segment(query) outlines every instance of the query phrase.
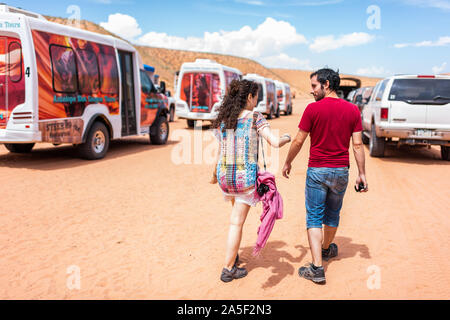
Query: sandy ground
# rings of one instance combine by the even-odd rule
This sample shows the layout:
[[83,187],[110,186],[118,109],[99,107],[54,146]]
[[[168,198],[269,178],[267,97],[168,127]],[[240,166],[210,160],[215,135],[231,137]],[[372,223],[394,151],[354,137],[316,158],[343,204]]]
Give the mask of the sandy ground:
[[[355,193],[351,184],[345,197],[340,227],[336,240],[340,250],[339,256],[325,264],[327,285],[319,286],[298,277],[297,269],[311,260],[305,229],[304,188],[309,146],[309,141],[294,162],[290,180],[281,177],[281,166],[288,152],[288,145],[280,150],[277,184],[284,200],[285,217],[277,222],[262,256],[256,259],[251,256],[261,211],[261,204],[251,210],[245,227],[240,255],[250,274],[245,278],[224,285],[219,279],[225,252],[225,244],[231,205],[223,201],[218,186],[208,184],[213,165],[174,163],[172,153],[179,148],[181,134],[194,135],[182,119],[171,124],[171,137],[167,146],[148,145],[146,137],[132,138],[114,142],[105,160],[90,162],[77,159],[72,147],[41,144],[29,155],[11,155],[0,145],[0,176],[2,180],[2,209],[0,215],[0,299],[435,299],[448,299],[450,295],[450,265],[448,257],[450,250],[450,167],[448,162],[441,161],[438,149],[389,148],[386,159],[371,158],[366,154],[370,192],[363,195]],[[270,121],[272,128],[295,135],[298,123],[307,101],[295,100],[294,115]],[[352,158],[351,181],[357,178],[355,163]],[[79,270],[79,290],[76,281]]]

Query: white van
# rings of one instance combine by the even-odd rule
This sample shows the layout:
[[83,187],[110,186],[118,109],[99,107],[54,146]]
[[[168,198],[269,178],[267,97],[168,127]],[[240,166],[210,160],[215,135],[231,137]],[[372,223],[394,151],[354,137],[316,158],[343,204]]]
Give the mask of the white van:
[[362,112],[363,134],[363,141],[370,144],[370,155],[376,157],[383,157],[386,143],[417,145],[440,145],[442,158],[450,161],[450,76],[438,75],[425,76],[419,75],[400,75],[390,77],[378,82],[374,89],[369,101],[363,108]]
[[168,111],[147,75],[142,70],[142,63],[138,54],[134,47],[122,40],[47,21],[41,15],[0,4],[0,143],[4,143],[9,151],[17,153],[30,152],[35,143],[72,144],[76,146],[81,156],[87,159],[99,159],[104,157],[108,149],[110,140],[133,135],[141,135],[149,133],[152,142],[158,144],[166,143],[169,130],[167,119]]
[[206,59],[196,59],[196,62],[191,62],[183,63],[178,76],[178,82],[176,86],[176,116],[182,119],[186,119],[189,127],[194,127],[196,120],[205,120],[212,121],[216,119],[218,114],[218,110],[231,82],[242,78],[242,73],[237,69],[222,65],[212,60]]
[[243,77],[244,79],[256,82],[259,88],[258,101],[257,105],[254,110],[261,113],[266,114],[268,119],[272,119],[272,118],[280,116],[280,111],[277,100],[276,95],[276,91],[275,84],[274,80],[261,76],[257,74],[248,74]]
[[275,80],[276,90],[279,109],[280,111],[284,112],[285,115],[289,115],[292,114],[292,104],[290,88],[289,84],[281,82],[282,81]]

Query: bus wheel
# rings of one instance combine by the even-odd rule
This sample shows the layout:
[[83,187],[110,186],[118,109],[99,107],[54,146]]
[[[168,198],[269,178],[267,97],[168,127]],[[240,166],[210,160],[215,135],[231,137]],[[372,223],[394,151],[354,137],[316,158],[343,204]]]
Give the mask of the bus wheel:
[[188,127],[190,128],[194,128],[195,124],[195,120],[187,120]]
[[172,106],[170,109],[170,117],[169,122],[173,122],[174,121],[175,113],[175,108]]
[[156,131],[154,135],[150,134],[150,139],[151,143],[158,145],[161,145],[166,144],[169,134],[169,125],[166,117],[162,116],[161,116],[159,117],[158,117],[157,121],[154,125],[156,126]]
[[7,149],[12,153],[30,153],[33,148],[35,144],[33,143],[31,144],[4,144]]
[[450,161],[450,147],[445,146],[441,146],[441,154],[442,160]]
[[87,136],[86,142],[78,146],[78,152],[81,157],[88,160],[96,160],[104,158],[108,150],[110,141],[109,133],[106,127],[103,123],[99,122],[95,122],[92,126]]

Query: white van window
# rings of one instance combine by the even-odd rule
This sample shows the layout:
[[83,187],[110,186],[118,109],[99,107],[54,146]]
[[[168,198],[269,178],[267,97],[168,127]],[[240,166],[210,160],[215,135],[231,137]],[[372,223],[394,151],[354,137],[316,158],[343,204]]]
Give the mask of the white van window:
[[376,99],[377,101],[381,101],[383,94],[386,88],[386,85],[388,81],[388,79],[384,80],[383,80],[380,85],[379,89],[376,95]]
[[[22,66],[22,49],[20,43],[16,42],[12,42],[9,44],[8,53],[8,67],[9,79],[13,82],[19,82],[22,78],[22,71],[23,73]],[[17,58],[20,57],[19,59]]]
[[450,80],[444,79],[395,79],[389,95],[389,100],[394,101],[427,101],[450,100]]
[[97,55],[93,51],[85,49],[79,49],[77,52],[78,62],[77,60],[78,70],[78,75],[79,87],[82,94],[90,94],[95,92],[99,90],[100,86],[100,82],[98,60]]
[[73,50],[69,47],[57,45],[50,45],[50,52],[52,64],[52,74],[53,90],[58,93],[76,93],[78,89],[77,76],[77,71],[75,57]]

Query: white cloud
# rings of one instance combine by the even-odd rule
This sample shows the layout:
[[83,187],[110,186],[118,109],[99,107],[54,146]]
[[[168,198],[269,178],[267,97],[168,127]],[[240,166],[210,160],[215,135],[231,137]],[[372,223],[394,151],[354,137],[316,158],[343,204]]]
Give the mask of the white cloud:
[[447,62],[445,62],[440,66],[434,66],[432,69],[433,74],[438,74],[442,73],[445,69],[447,65]]
[[383,67],[370,66],[370,67],[359,68],[356,72],[357,75],[366,76],[371,76],[380,77],[389,75],[392,73],[388,70],[387,70]]
[[313,51],[318,53],[327,51],[331,50],[335,50],[344,47],[349,47],[363,45],[368,43],[374,40],[375,36],[362,32],[354,32],[354,33],[342,35],[337,38],[333,35],[324,36],[316,37],[313,42],[309,47]]
[[231,31],[205,32],[203,37],[183,37],[171,36],[165,33],[149,32],[138,39],[138,43],[142,45],[175,49],[209,52],[228,54],[252,58],[268,57],[279,54],[287,47],[297,44],[306,44],[307,42],[305,37],[297,32],[295,28],[290,23],[283,21],[278,21],[272,18],[267,18],[265,21],[254,29],[248,26],[244,26],[240,30]]
[[294,69],[311,70],[313,69],[310,64],[310,60],[307,59],[303,60],[298,59],[294,57],[291,57],[284,53],[280,53],[279,55],[264,57],[259,60],[262,64],[272,68],[285,68]]
[[142,30],[140,29],[139,25],[134,17],[127,15],[118,13],[109,15],[108,22],[101,22],[100,26],[109,31],[121,37],[130,41],[142,34]]
[[297,33],[296,29],[290,23],[283,21],[279,21],[269,17],[254,29],[249,26],[244,26],[238,30],[230,31],[204,32],[203,37],[182,37],[170,35],[166,33],[150,32],[143,34],[135,18],[127,15],[119,14],[109,15],[108,22],[99,24],[104,28],[116,34],[137,44],[164,48],[235,55],[256,60],[269,67],[304,69],[312,69],[309,60],[301,60],[283,53],[283,50],[293,45],[300,44],[307,44],[306,38],[301,34]]
[[450,36],[442,36],[444,37],[440,37],[437,41],[428,41],[430,40],[414,43],[405,43],[395,44],[394,47],[396,48],[415,47],[435,47],[446,46],[450,44]]

